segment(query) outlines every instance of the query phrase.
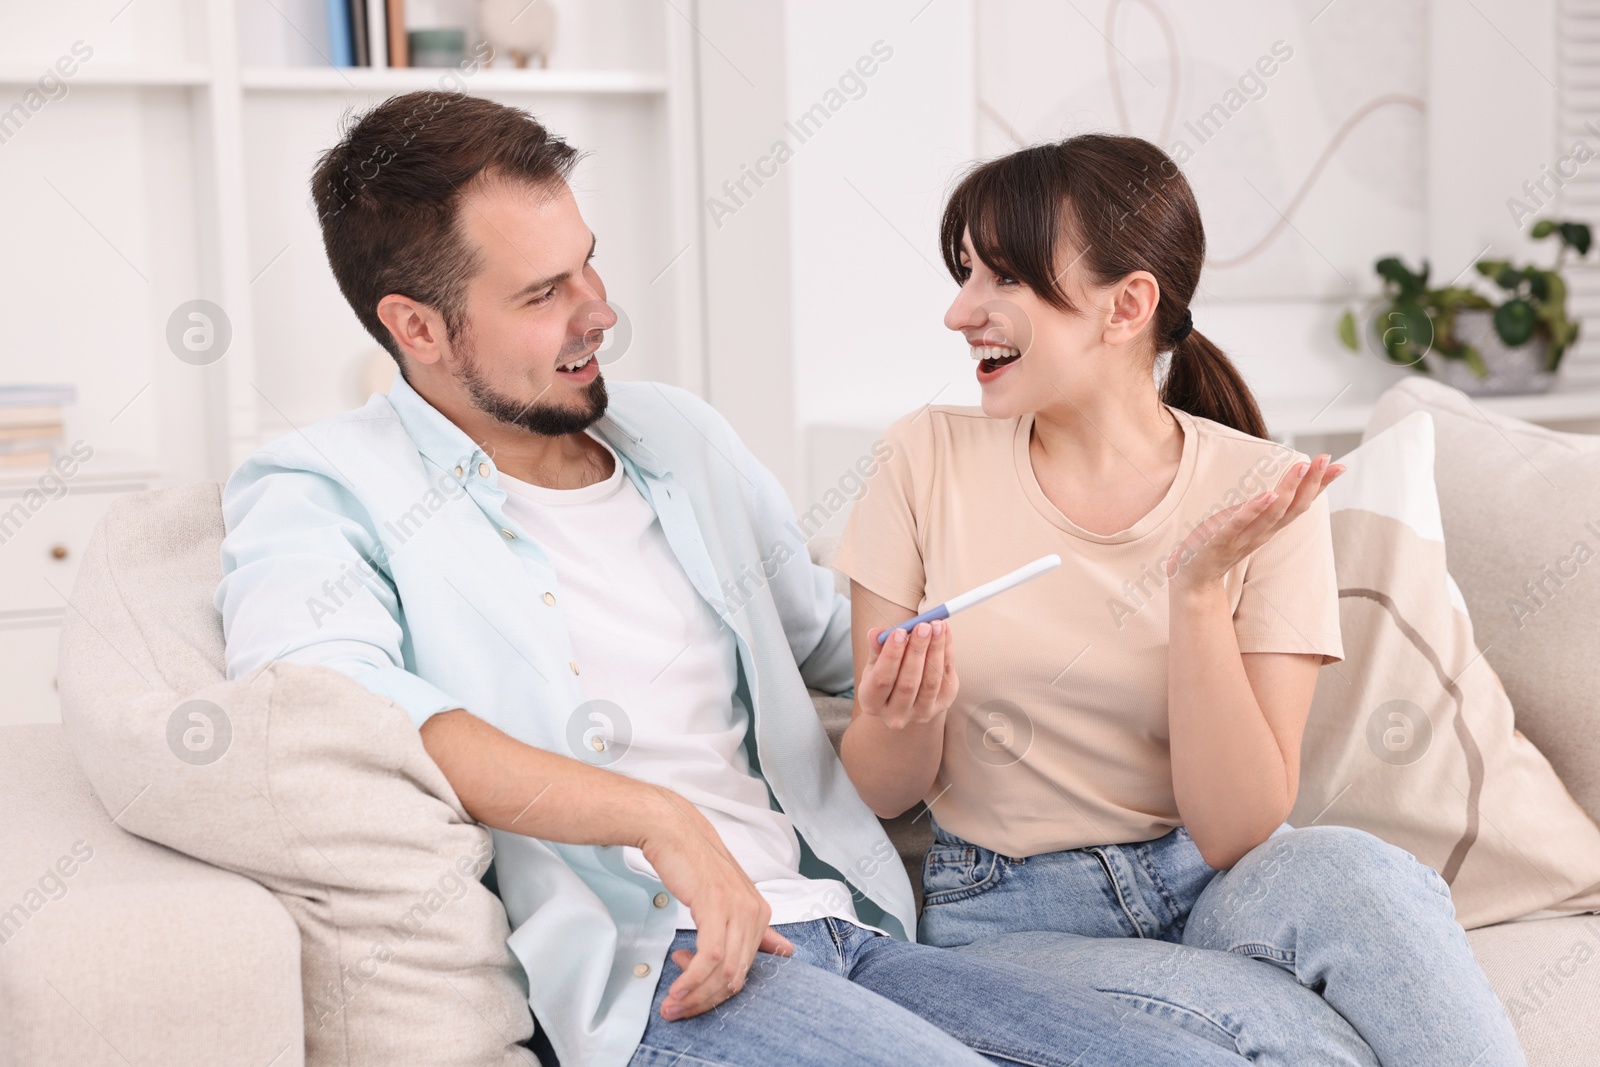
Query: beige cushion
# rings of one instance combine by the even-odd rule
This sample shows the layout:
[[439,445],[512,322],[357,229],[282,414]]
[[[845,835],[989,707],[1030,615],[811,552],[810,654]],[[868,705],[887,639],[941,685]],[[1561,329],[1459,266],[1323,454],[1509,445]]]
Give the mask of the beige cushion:
[[[109,510],[84,554],[62,640],[60,682],[64,732],[102,804],[126,830],[262,883],[300,928],[306,1063],[322,1065],[483,1065],[533,1062],[521,1044],[533,1031],[522,971],[507,947],[508,923],[500,901],[477,880],[490,858],[489,832],[469,819],[402,709],[332,670],[278,663],[235,683],[224,681],[222,627],[211,598],[220,577],[221,518],[218,485],[202,483],[125,497]],[[222,929],[229,923],[225,907],[207,917]]]
[[1469,932],[1468,938],[1475,955],[1505,1006],[1531,1067],[1592,1067],[1600,1058],[1600,944],[1600,917],[1586,916],[1506,923]]
[[1578,802],[1600,821],[1600,436],[1558,432],[1486,411],[1460,392],[1425,378],[1411,378],[1389,390],[1378,404],[1367,431],[1369,437],[1419,409],[1431,412],[1438,444],[1435,471],[1451,572],[1459,583],[1486,659],[1498,672],[1516,710],[1517,725],[1546,755]]
[[1450,581],[1434,486],[1431,418],[1419,411],[1344,457],[1350,471],[1328,491],[1346,659],[1322,670],[1306,730],[1301,789],[1290,821],[1298,826],[1318,822],[1360,827],[1411,852],[1450,882],[1459,919],[1468,929],[1541,911],[1580,911],[1600,906],[1600,830],[1574,802],[1540,751],[1514,729],[1511,703],[1473,639],[1471,622]]
[[0,1063],[7,1067],[93,1067],[134,1064],[242,1063],[294,1067],[303,1063],[299,933],[283,907],[259,884],[128,834],[114,825],[95,797],[56,725],[0,727],[0,782],[5,794],[0,829],[0,1035]]

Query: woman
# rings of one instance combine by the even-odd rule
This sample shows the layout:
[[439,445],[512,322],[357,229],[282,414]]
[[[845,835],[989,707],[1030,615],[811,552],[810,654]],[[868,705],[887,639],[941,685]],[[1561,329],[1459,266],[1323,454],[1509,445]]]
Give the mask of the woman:
[[[927,801],[936,838],[925,862],[921,940],[1019,959],[1187,1024],[1261,1063],[1522,1064],[1511,1025],[1470,952],[1442,878],[1404,852],[1352,828],[1284,825],[1296,797],[1301,736],[1320,668],[1342,657],[1327,506],[1318,495],[1343,469],[1272,444],[1250,392],[1227,358],[1195,329],[1189,306],[1204,263],[1204,232],[1191,188],[1159,148],[1136,138],[1090,135],[1021,151],[974,168],[954,191],[941,224],[944,261],[961,288],[944,321],[972,345],[983,408],[927,408],[899,420],[885,438],[891,454],[856,507],[834,563],[852,579],[857,694],[841,757],[861,796],[885,818]],[[1049,552],[1063,557],[1060,569],[957,617],[877,638],[882,629]]]

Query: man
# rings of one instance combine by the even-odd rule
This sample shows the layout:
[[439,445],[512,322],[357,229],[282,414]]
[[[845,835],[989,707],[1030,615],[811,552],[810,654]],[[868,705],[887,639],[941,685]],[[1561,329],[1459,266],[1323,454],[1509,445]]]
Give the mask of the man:
[[[793,517],[782,490],[714,411],[688,393],[648,383],[619,384],[610,396],[594,355],[615,318],[592,260],[596,244],[566,183],[577,153],[521,111],[457,94],[426,92],[391,99],[357,120],[317,167],[312,184],[333,276],[364,326],[400,363],[391,394],[265,447],[235,473],[225,492],[224,578],[216,597],[225,621],[230,678],[276,658],[337,668],[405,709],[468,812],[494,830],[497,877],[537,1020],[562,1063],[875,1064],[994,1062],[1157,1065],[1239,1061],[1217,1046],[1039,973],[904,941],[916,925],[909,883],[880,826],[849,785],[816,717],[805,687],[841,693],[852,685],[847,605],[804,553],[774,570],[760,565]],[[736,608],[723,589],[744,578]]]

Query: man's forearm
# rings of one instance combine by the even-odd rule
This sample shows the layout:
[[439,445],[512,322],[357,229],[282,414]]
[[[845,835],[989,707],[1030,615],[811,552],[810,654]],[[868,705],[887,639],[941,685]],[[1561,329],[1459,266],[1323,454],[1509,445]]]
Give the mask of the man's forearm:
[[423,745],[448,779],[469,815],[490,827],[551,841],[574,844],[644,846],[649,833],[676,814],[667,792],[659,787],[520,742],[463,709],[457,709],[430,717],[420,728]]

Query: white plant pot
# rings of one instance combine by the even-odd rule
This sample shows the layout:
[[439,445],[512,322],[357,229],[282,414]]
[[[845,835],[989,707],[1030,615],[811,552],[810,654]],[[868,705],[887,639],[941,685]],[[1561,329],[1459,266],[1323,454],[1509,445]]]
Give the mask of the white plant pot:
[[1424,358],[1428,368],[1442,382],[1470,395],[1497,395],[1542,393],[1551,390],[1558,375],[1545,369],[1549,346],[1548,341],[1536,336],[1524,345],[1508,347],[1494,330],[1491,310],[1465,309],[1457,312],[1455,319],[1455,334],[1458,339],[1477,348],[1489,372],[1487,377],[1479,378],[1465,361],[1445,358],[1437,353],[1430,353]]

